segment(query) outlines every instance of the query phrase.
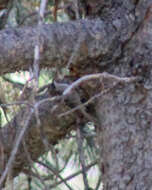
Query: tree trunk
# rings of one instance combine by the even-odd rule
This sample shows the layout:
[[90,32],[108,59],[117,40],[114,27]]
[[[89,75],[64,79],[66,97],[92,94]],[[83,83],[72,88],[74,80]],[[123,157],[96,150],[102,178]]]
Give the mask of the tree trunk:
[[100,124],[98,128],[98,142],[101,148],[100,167],[103,177],[104,189],[108,190],[115,189],[121,189],[130,190],[135,189],[139,190],[144,189],[152,189],[152,158],[152,139],[152,106],[150,98],[152,94],[151,90],[146,89],[142,86],[137,86],[133,84],[125,87],[120,86],[116,89],[114,89],[111,93],[107,94],[98,101],[98,106],[96,107]]
[[[152,53],[151,54],[152,47],[151,43],[152,39],[152,5],[151,1],[138,1],[137,5],[135,9],[134,16],[138,13],[137,22],[143,12],[142,7],[145,9],[140,24],[132,34],[130,39],[122,46],[119,58],[115,60],[115,64],[111,65],[108,71],[120,76],[140,76],[141,80],[135,84],[123,85],[119,85],[111,91],[96,101],[96,110],[99,121],[98,130],[98,141],[100,149],[100,168],[103,175],[104,190],[118,189],[127,190],[137,189],[135,190],[152,189],[152,148],[152,104],[151,100],[152,94],[151,87],[152,81],[151,77]],[[108,84],[109,86],[112,81],[109,81]]]

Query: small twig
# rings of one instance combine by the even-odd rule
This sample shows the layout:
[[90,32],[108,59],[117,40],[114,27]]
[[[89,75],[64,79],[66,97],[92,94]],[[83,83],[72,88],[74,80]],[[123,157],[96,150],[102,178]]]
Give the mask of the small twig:
[[13,149],[10,155],[8,162],[2,175],[0,179],[0,188],[1,188],[4,181],[8,173],[11,168],[13,162],[17,153],[19,146],[22,140],[26,130],[27,130],[28,126],[29,126],[29,122],[31,118],[33,111],[33,109],[31,109],[30,112],[28,111],[29,113],[25,120],[22,121],[26,121],[25,122],[22,127],[20,132],[18,132],[20,133],[16,135],[16,141],[14,145]]
[[98,181],[96,185],[95,190],[98,190],[102,182],[102,175],[100,175],[98,179]]
[[41,0],[39,11],[38,18],[37,33],[35,46],[34,51],[34,58],[33,69],[33,73],[32,73],[34,76],[35,81],[34,82],[34,92],[36,93],[38,88],[38,84],[39,74],[40,70],[39,72],[40,58],[40,53],[44,52],[43,51],[43,42],[41,38],[41,31],[43,23],[44,18],[45,10],[47,4],[47,0]]
[[112,81],[116,81],[124,83],[128,83],[133,82],[138,80],[138,78],[136,77],[123,77],[123,78],[110,74],[109,74],[105,72],[101,73],[95,74],[91,74],[84,76],[77,80],[67,87],[63,93],[63,95],[67,95],[71,93],[72,90],[78,86],[83,82],[90,80],[98,79],[102,78],[111,79]]
[[28,87],[29,81],[30,83],[33,79],[34,78],[29,78],[25,83],[23,86],[22,91],[19,97],[18,96],[18,100],[28,100],[30,96],[32,89]]
[[37,163],[47,168],[48,169],[59,178],[61,179],[64,184],[69,188],[67,189],[74,190],[69,186],[71,185],[67,184],[66,180],[63,178],[62,177],[57,170],[54,170],[56,169],[50,166],[52,165],[49,165],[49,166],[40,161],[37,161]]
[[24,85],[24,84],[11,80],[13,79],[8,78],[5,76],[3,76],[2,79],[6,81],[7,82],[8,82],[14,86],[12,87],[20,88],[18,89],[23,89]]
[[0,104],[1,109],[2,108],[4,115],[5,118],[10,127],[11,127],[11,123],[10,122],[7,114],[6,107],[2,107]]
[[[41,0],[41,2],[39,12],[38,29],[37,37],[36,39],[36,43],[34,51],[34,55],[33,72],[35,81],[34,82],[33,94],[31,98],[32,98],[32,102],[34,105],[36,101],[35,98],[36,94],[38,90],[39,82],[39,77],[40,69],[39,71],[40,59],[40,55],[43,51],[43,41],[41,39],[41,31],[43,23],[45,11],[47,3],[47,0]],[[41,121],[40,123],[39,114],[38,106],[33,107],[35,108],[34,111],[35,115],[38,128],[40,129]],[[42,133],[40,133],[41,135],[42,137]]]
[[119,84],[122,83],[129,83],[138,81],[138,78],[136,77],[132,77],[128,78],[126,77],[122,78],[114,75],[109,74],[104,72],[105,73],[93,74],[87,75],[82,77],[74,82],[65,89],[63,93],[63,96],[67,96],[77,87],[82,83],[87,81],[89,80],[100,79],[107,78],[105,79],[110,79],[115,82],[113,82],[113,86],[109,88],[106,89],[90,98],[89,100],[84,103],[83,103],[68,111],[58,115],[59,118],[65,116],[74,112],[80,109],[81,109],[91,103],[96,99],[102,96],[107,93],[108,93]]
[[[82,172],[82,170],[79,170],[79,171],[69,176],[64,179],[66,181],[70,180],[75,177],[81,174]],[[89,169],[97,164],[97,160],[93,162],[87,166],[86,167],[86,171],[90,170]],[[58,185],[62,184],[63,183],[62,179],[61,181],[55,183],[49,186],[49,188],[53,188],[57,186]]]
[[15,102],[3,104],[0,104],[0,107],[5,107],[17,105],[24,105],[22,104],[27,105],[29,105],[27,106],[33,107],[32,104],[31,104],[27,101],[17,101]]
[[[23,143],[23,147],[25,152],[30,165],[32,167],[32,166],[34,163],[31,157],[29,151],[28,153],[28,149],[26,145],[25,140],[23,140],[22,145]],[[35,167],[32,168],[35,172],[36,176],[38,176],[38,178],[44,186],[46,190],[47,188],[47,187],[44,181],[37,171]],[[30,175],[29,176],[30,178]]]
[[[23,169],[23,173],[27,174],[26,175],[34,177],[41,181],[41,183],[45,186],[43,183],[43,181],[46,179],[42,179],[42,177],[38,174],[34,172],[31,170],[30,171],[27,169]],[[45,187],[46,189],[48,188],[46,187]],[[50,181],[50,178],[49,179]]]
[[46,102],[49,102],[58,101],[62,100],[62,96],[52,96],[54,97],[46,98],[35,103],[35,107],[37,107]]
[[77,142],[78,150],[79,158],[82,169],[82,174],[85,187],[85,190],[89,190],[89,184],[88,182],[86,168],[85,163],[85,159],[83,147],[83,135],[82,137],[80,126],[77,128]]
[[62,168],[60,169],[60,173],[66,168],[72,156],[73,152],[73,150],[71,149],[65,161],[64,159],[64,163],[65,162]]

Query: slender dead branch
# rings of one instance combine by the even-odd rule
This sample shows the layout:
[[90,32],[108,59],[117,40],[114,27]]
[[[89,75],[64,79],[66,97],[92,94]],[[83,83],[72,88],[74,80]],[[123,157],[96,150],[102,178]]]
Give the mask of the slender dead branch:
[[117,76],[106,73],[100,73],[98,74],[92,74],[84,76],[74,82],[65,89],[63,93],[63,96],[67,96],[77,87],[83,82],[85,82],[89,80],[92,80],[99,79],[99,80],[104,78],[112,80],[114,82],[112,86],[111,87],[106,89],[101,92],[100,92],[92,97],[84,103],[81,104],[64,113],[63,113],[58,116],[59,118],[65,116],[74,112],[78,110],[84,108],[82,107],[86,106],[91,103],[96,99],[102,96],[107,93],[108,93],[119,84],[121,83],[125,84],[126,83],[130,83],[138,81],[140,79],[137,77],[126,77],[122,78]]
[[50,166],[52,165],[47,166],[49,165],[42,163],[44,162],[38,161],[37,162],[37,163],[47,168],[48,169],[54,174],[61,180],[62,180],[62,182],[66,185],[68,189],[73,190],[70,186],[71,185],[67,184],[66,180],[63,178],[62,177],[57,170],[52,167]]
[[34,76],[36,77],[34,77],[37,83],[37,89],[38,87],[38,82],[39,74],[40,70],[39,72],[40,58],[40,53],[44,52],[43,51],[43,41],[41,39],[41,31],[43,23],[45,11],[47,3],[47,0],[42,0],[40,5],[39,14],[38,27],[38,31],[36,40],[36,44],[34,50],[34,61],[33,68]]
[[2,187],[4,181],[8,173],[11,168],[13,162],[15,158],[15,154],[16,155],[20,144],[27,129],[29,125],[29,122],[31,118],[33,111],[34,110],[30,109],[30,113],[28,110],[28,115],[24,114],[27,116],[23,124],[21,125],[22,127],[19,131],[19,132],[16,136],[16,140],[12,151],[10,157],[3,173],[1,177],[0,178],[0,187]]
[[102,176],[100,175],[98,179],[98,181],[96,185],[95,190],[98,190],[102,182]]
[[113,81],[117,81],[123,83],[128,83],[137,81],[139,79],[136,77],[119,77],[115,75],[114,75],[104,72],[105,73],[92,74],[86,75],[80,78],[67,87],[63,93],[64,97],[65,96],[71,93],[72,90],[77,87],[83,82],[85,82],[89,80],[99,79],[103,79],[104,78],[109,79]]
[[[79,170],[79,171],[69,176],[64,179],[66,181],[70,180],[75,177],[81,174],[82,172],[82,170]],[[89,169],[97,164],[97,160],[93,162],[87,166],[86,167],[86,171],[90,170]],[[59,182],[53,184],[48,187],[52,188],[56,187],[56,186],[61,184],[62,182],[63,184],[63,181],[59,181]]]
[[89,185],[87,177],[87,172],[85,164],[85,159],[83,147],[83,138],[81,132],[80,125],[77,129],[77,142],[78,150],[79,158],[82,169],[82,173],[85,189],[85,190],[89,190]]
[[[29,151],[28,153],[28,148],[27,148],[25,140],[22,141],[24,142],[22,142],[24,150],[26,154],[28,160],[30,164],[30,171],[32,166],[34,163],[31,157]],[[40,175],[37,171],[35,167],[32,168],[35,172],[34,174],[36,175],[33,177],[37,177],[44,186],[46,190],[47,188],[47,187],[44,181]],[[31,177],[30,174],[29,176],[28,174],[30,180]],[[32,173],[33,175],[33,172]]]

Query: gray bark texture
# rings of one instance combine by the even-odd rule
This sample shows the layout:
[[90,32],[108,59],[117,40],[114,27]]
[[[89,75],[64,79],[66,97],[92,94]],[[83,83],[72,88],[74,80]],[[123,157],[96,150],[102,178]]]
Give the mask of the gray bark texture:
[[[151,112],[152,106],[151,95],[152,97],[151,84],[151,60],[152,56],[151,52],[152,46],[152,5],[151,1],[138,1],[133,13],[130,9],[128,13],[128,18],[130,17],[132,12],[134,16],[134,21],[138,26],[131,26],[136,28],[129,39],[121,46],[121,54],[108,69],[108,70],[116,75],[123,76],[137,75],[142,77],[140,83],[121,86],[121,85],[114,89],[109,93],[101,97],[96,103],[96,110],[100,124],[98,127],[98,143],[102,144],[101,153],[100,167],[103,174],[104,189],[109,190],[125,189],[130,190],[134,189],[138,190],[142,189],[147,190],[152,188],[152,184],[151,180],[152,176],[151,168],[152,162],[152,153],[151,149],[152,141],[151,142],[152,136],[151,130],[152,122],[151,120],[152,116]],[[130,30],[128,25],[125,30]],[[124,1],[124,5],[130,1]],[[140,25],[137,24],[141,18]],[[126,4],[128,8],[130,4]]]
[[[72,75],[79,77],[89,74],[107,72],[120,77],[141,77],[138,82],[130,84],[119,84],[114,87],[111,79],[102,81],[102,85],[97,81],[85,83],[81,86],[80,97],[85,97],[87,100],[103,90],[110,89],[107,93],[95,99],[90,106],[89,114],[95,117],[98,122],[96,127],[97,131],[97,144],[100,149],[100,156],[99,165],[103,178],[104,190],[148,190],[152,189],[152,90],[152,20],[152,0],[96,0],[91,4],[91,0],[87,0],[90,13],[86,19],[73,21],[66,23],[57,23],[50,25],[44,25],[41,31],[41,39],[44,46],[41,57],[41,68],[51,68],[55,67],[60,69],[66,66],[71,55],[75,50],[75,46],[76,42],[80,42],[76,54],[76,59],[70,65]],[[33,62],[33,55],[37,30],[37,26],[14,29],[0,30],[0,75],[7,73],[28,69]],[[42,103],[39,109],[39,114],[42,127],[50,144],[54,145],[71,130],[77,128],[77,119],[79,116],[80,122],[87,122],[87,118],[78,111],[63,117],[57,117],[62,113],[71,109],[65,102],[56,100],[56,102]],[[1,141],[0,142],[0,151],[1,159],[3,164],[0,168],[2,172],[8,160],[13,145],[12,143],[18,133],[18,130],[22,127],[21,118],[26,115],[27,109],[23,108],[10,123],[13,129],[8,125],[0,130]],[[46,151],[40,137],[40,133],[36,126],[36,121],[34,113],[30,120],[28,129],[25,135],[26,148],[34,161]],[[23,152],[23,145],[20,145],[16,159],[13,165],[13,176],[15,176],[25,169],[28,164],[26,160],[26,153]],[[46,94],[41,99],[53,97],[54,89],[49,90],[48,88]],[[61,95],[57,91],[54,95]]]

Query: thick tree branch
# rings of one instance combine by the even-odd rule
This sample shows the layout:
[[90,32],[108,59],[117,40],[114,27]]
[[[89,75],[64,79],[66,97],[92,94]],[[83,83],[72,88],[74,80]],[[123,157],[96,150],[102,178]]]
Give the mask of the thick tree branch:
[[[145,8],[143,10],[143,4],[142,2],[136,5],[130,2],[130,7],[129,5],[127,10],[124,3],[118,12],[117,7],[112,14],[111,19],[107,19],[102,20],[98,19],[94,20],[89,20],[85,19],[66,23],[57,23],[49,25],[43,25],[41,31],[41,37],[40,41],[43,45],[43,53],[40,61],[41,63],[40,68],[50,67],[56,67],[61,68],[69,65],[71,66],[76,65],[80,73],[92,73],[98,69],[94,66],[101,67],[107,65],[112,62],[113,63],[123,57],[124,50],[129,41],[130,41],[137,32],[141,25],[144,21],[147,9],[149,8],[148,0],[144,4]],[[21,70],[25,70],[29,68],[29,66],[33,64],[34,54],[34,48],[36,44],[37,26],[30,27],[26,27],[15,29],[10,28],[5,30],[0,31],[0,75]],[[72,59],[72,63],[69,63],[69,58],[73,57],[72,52],[76,53],[76,57]],[[134,12],[138,12],[138,18],[134,16]],[[110,9],[107,13],[107,18],[109,17]],[[131,10],[128,9],[131,7]]]
[[[41,40],[43,44],[44,49],[43,54],[41,57],[41,68],[48,67],[64,67],[67,63],[75,47],[76,42],[79,40],[79,36],[83,34],[83,38],[81,42],[77,58],[77,63],[86,63],[92,60],[97,60],[107,54],[110,54],[109,51],[114,45],[115,47],[115,42],[118,38],[120,30],[116,30],[112,24],[106,24],[102,21],[98,19],[99,20],[85,20],[77,21],[73,22],[48,25],[43,25],[41,32]],[[36,41],[37,31],[37,27],[26,27],[19,29],[8,29],[0,31],[0,69],[1,67],[0,73],[1,75],[7,73],[22,70],[28,69],[33,62],[34,52],[34,48]]]

